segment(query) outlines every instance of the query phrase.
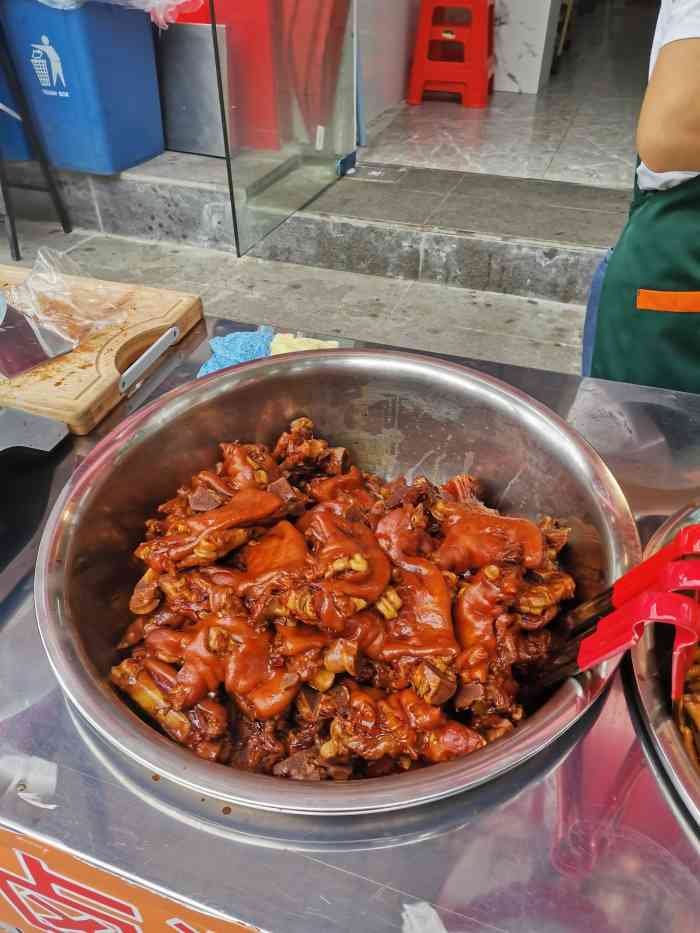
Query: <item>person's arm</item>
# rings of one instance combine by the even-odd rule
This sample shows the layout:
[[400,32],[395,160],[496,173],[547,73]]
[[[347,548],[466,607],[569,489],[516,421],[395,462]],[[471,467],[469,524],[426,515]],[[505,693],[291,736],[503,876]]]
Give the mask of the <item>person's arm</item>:
[[671,42],[661,49],[644,99],[637,132],[637,147],[641,159],[650,170],[660,173],[675,171],[686,172],[700,172],[700,38],[689,38]]

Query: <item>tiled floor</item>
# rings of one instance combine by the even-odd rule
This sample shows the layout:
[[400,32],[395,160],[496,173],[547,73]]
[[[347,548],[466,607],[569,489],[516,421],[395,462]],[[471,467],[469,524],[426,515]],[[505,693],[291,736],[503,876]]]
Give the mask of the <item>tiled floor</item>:
[[355,175],[341,180],[309,204],[310,211],[371,221],[419,225],[449,231],[475,232],[488,236],[506,237],[588,247],[609,247],[615,243],[626,220],[629,209],[629,196],[623,191],[568,183],[498,176],[481,173],[458,173],[363,162]]
[[[255,259],[238,260],[229,253],[172,244],[156,243],[77,231],[66,238],[56,224],[22,221],[19,226],[26,264],[30,266],[40,245],[67,250],[85,274],[104,279],[164,287],[201,294],[207,314],[250,323],[269,323],[281,329],[363,339],[427,351],[457,353],[475,358],[570,373],[578,372],[584,309],[580,306],[511,295],[358,274]],[[10,262],[6,241],[0,236],[0,263]]]
[[370,129],[370,146],[362,151],[361,161],[584,183],[593,186],[631,188],[635,162],[634,132],[646,83],[656,6],[646,0],[628,0],[623,7],[618,0],[601,0],[595,13],[580,16],[574,44],[545,91],[540,96],[501,92],[494,94],[487,111],[471,110],[452,102],[426,101],[419,107],[402,106],[379,117]]

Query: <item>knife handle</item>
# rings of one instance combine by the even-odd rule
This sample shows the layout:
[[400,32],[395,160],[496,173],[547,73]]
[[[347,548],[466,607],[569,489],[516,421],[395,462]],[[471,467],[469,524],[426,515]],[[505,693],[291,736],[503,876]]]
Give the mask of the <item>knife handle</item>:
[[119,389],[122,394],[126,393],[155,362],[171,347],[177,343],[180,337],[180,328],[173,326],[167,330],[140,356],[121,375],[119,383]]

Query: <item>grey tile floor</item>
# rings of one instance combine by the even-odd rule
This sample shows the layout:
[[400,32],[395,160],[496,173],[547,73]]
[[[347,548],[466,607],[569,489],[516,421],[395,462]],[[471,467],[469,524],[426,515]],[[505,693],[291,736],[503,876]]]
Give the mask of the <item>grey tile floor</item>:
[[544,92],[537,96],[503,92],[495,93],[487,110],[471,110],[449,101],[425,101],[419,108],[403,105],[380,116],[370,128],[370,146],[361,151],[361,161],[572,182],[628,189],[632,186],[635,158],[634,133],[646,82],[656,10],[654,3],[630,0],[623,6],[615,0],[601,0],[594,14],[580,15],[574,44]]
[[483,235],[535,240],[580,246],[609,247],[615,243],[629,213],[630,194],[621,190],[565,182],[507,177],[482,173],[460,173],[363,162],[354,175],[343,179],[316,198],[309,207],[310,211],[371,221],[419,225],[449,231],[477,232]]
[[[269,323],[293,332],[304,331],[388,343],[412,349],[452,353],[562,372],[578,372],[584,309],[578,306],[493,293],[253,259],[238,260],[229,253],[172,244],[155,243],[77,231],[65,238],[55,224],[21,221],[20,228],[25,264],[30,266],[40,244],[67,250],[86,275],[201,293],[207,314],[253,323]],[[0,263],[11,261],[6,242],[0,239]]]

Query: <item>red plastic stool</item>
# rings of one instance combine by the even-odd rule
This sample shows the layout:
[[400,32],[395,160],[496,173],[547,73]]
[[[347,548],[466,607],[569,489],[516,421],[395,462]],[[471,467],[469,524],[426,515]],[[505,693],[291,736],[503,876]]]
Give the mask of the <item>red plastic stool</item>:
[[433,91],[459,93],[465,107],[483,108],[487,106],[489,94],[493,89],[493,79],[495,68],[494,41],[494,12],[495,0],[422,0],[417,39],[407,102],[412,105],[420,105],[425,91]]

